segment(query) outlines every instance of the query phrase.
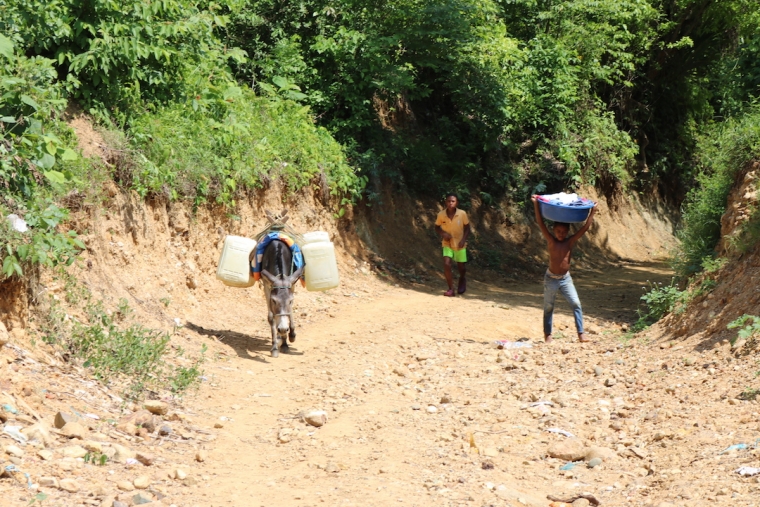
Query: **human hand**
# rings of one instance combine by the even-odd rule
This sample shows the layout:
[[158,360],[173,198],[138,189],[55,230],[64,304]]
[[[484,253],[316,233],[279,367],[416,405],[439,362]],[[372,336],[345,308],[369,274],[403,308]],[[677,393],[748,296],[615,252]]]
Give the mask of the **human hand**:
[[441,238],[445,240],[449,240],[452,239],[452,235],[446,232],[441,232]]
[[538,196],[534,194],[534,195],[531,196],[531,200],[534,204],[535,203],[537,202],[537,198]]
[[466,242],[463,238],[458,244],[458,248],[460,249],[464,248]]

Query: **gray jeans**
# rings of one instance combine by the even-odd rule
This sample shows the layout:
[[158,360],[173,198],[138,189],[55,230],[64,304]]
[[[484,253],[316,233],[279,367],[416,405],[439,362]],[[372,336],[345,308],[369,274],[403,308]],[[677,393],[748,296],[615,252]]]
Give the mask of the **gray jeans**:
[[583,317],[581,305],[578,295],[569,272],[559,278],[547,271],[544,278],[544,310],[543,323],[545,335],[550,335],[552,331],[553,316],[556,296],[559,291],[571,307],[574,315],[576,329],[579,334],[583,333]]

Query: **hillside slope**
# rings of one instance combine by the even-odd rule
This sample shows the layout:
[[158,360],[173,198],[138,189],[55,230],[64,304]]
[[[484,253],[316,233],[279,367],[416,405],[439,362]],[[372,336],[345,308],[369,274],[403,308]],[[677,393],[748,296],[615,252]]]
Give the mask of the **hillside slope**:
[[[742,226],[748,222],[758,203],[757,193],[760,174],[760,163],[755,161],[747,165],[743,171],[739,171],[729,195],[726,210],[721,220],[721,240],[716,248],[721,263],[718,269],[701,275],[691,284],[697,295],[687,305],[663,319],[656,327],[657,332],[664,335],[671,334],[699,342],[701,347],[709,348],[727,339],[734,340],[737,331],[728,329],[728,324],[745,314],[760,315],[760,243],[754,243],[743,236]],[[704,286],[708,290],[697,290]]]

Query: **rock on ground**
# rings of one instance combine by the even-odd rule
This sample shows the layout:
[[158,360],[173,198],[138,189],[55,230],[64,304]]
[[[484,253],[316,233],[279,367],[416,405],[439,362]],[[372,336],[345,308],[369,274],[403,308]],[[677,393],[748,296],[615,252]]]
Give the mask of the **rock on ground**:
[[569,438],[567,439],[556,442],[549,447],[547,454],[551,457],[571,462],[584,460],[587,454],[587,450],[580,439],[576,438]]

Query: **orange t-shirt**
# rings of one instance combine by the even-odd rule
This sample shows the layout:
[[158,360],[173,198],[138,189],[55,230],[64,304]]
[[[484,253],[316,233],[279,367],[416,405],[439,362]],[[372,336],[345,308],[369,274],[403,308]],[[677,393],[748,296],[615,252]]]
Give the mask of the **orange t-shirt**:
[[445,209],[438,214],[435,225],[440,226],[443,231],[448,233],[453,237],[449,240],[442,240],[442,247],[448,247],[455,251],[461,250],[458,246],[464,235],[464,227],[469,224],[469,221],[466,212],[460,209],[456,210],[453,218],[449,219]]

